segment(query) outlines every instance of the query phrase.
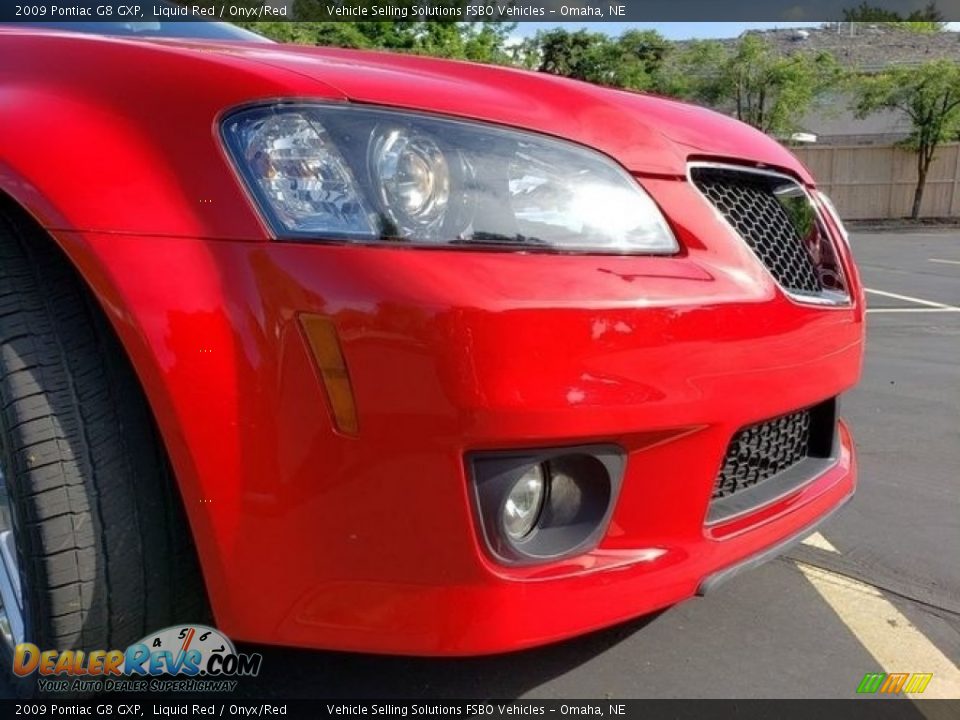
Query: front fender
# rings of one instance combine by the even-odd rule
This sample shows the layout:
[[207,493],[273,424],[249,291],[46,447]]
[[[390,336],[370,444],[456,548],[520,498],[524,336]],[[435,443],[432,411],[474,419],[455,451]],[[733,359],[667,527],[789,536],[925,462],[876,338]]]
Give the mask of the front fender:
[[[262,372],[266,328],[248,266],[229,262],[232,247],[251,252],[258,243],[209,241],[153,236],[119,236],[103,233],[57,231],[52,233],[80,273],[110,320],[145,392],[177,481],[203,571],[211,606],[218,621],[229,624],[230,606],[237,599],[227,591],[227,567],[244,567],[245,561],[237,552],[240,517],[257,492],[242,481],[249,476],[273,479],[276,471],[269,467],[257,467],[259,445],[272,443],[270,428],[254,427],[262,412],[254,412],[245,404],[262,402],[262,384],[257,373]],[[234,297],[244,297],[244,302],[231,302],[227,286],[234,285]],[[315,405],[324,409],[322,396]]]
[[320,81],[275,68],[243,62],[227,53],[205,53],[174,46],[73,35],[3,34],[0,74],[0,189],[12,196],[48,229],[242,240],[265,238],[265,231],[227,161],[218,138],[217,122],[222,112],[234,106],[263,99],[307,95],[330,99],[343,98]]

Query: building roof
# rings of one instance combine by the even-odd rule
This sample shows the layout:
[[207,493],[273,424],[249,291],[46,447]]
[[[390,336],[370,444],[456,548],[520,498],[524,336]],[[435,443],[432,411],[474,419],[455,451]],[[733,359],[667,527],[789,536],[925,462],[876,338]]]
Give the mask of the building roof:
[[[946,59],[960,62],[960,32],[944,31],[929,33],[913,32],[881,23],[834,23],[818,28],[790,28],[771,30],[752,30],[747,33],[761,37],[783,54],[829,52],[844,68],[868,72],[881,70],[892,66],[911,67],[931,60]],[[835,92],[815,104],[798,123],[798,129],[816,135],[818,143],[833,144],[893,143],[905,139],[911,131],[911,122],[902,112],[895,110],[879,111],[859,119],[850,108],[851,98],[843,92]],[[718,41],[732,50],[739,38]]]
[[[840,64],[848,68],[866,71],[878,70],[891,66],[911,66],[937,59],[951,59],[960,62],[960,33],[949,31],[927,33],[913,32],[880,23],[834,23],[824,28],[794,28],[748,32],[761,36],[779,50],[786,54],[803,51],[812,52],[830,52]],[[732,44],[737,43],[735,39],[726,42]]]

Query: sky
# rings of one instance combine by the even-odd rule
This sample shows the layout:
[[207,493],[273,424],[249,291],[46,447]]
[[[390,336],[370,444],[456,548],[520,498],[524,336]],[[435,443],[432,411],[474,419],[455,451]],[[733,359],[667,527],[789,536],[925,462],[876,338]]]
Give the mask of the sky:
[[[615,36],[628,29],[650,29],[657,30],[668,39],[675,40],[736,37],[746,30],[804,27],[817,27],[822,23],[816,22],[661,22],[639,23],[593,22],[547,23],[520,22],[513,34],[523,37],[535,35],[538,30],[544,30],[554,27],[561,27],[571,30],[577,30],[582,28]],[[960,23],[949,23],[951,31],[960,29]]]

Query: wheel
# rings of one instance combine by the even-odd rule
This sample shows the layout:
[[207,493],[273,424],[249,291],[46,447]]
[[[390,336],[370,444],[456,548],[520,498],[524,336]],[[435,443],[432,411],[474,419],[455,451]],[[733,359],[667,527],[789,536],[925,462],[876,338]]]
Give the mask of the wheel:
[[[44,649],[123,649],[149,632],[180,622],[203,622],[209,618],[204,589],[182,505],[142,390],[109,324],[78,275],[56,244],[21,212],[0,205],[0,657],[9,672],[16,644],[27,641]],[[16,680],[19,695],[35,693],[36,676]]]

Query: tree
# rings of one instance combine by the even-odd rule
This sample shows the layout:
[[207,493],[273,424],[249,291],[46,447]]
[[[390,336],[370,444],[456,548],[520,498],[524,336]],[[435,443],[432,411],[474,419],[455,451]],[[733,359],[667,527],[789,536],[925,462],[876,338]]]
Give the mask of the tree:
[[510,64],[522,68],[529,70],[535,70],[539,68],[541,64],[541,56],[539,40],[537,37],[528,37],[519,42],[514,44],[509,48]]
[[905,18],[897,12],[883,8],[869,5],[865,0],[857,7],[843,10],[844,21],[852,22],[885,23],[897,26],[903,29],[918,32],[934,32],[942,30],[946,27],[943,16],[933,1],[922,9],[913,11]]
[[638,59],[643,65],[648,74],[654,74],[659,68],[670,51],[673,45],[655,30],[627,30],[616,39],[616,43],[622,53],[626,56]]
[[531,64],[544,72],[615,87],[640,90],[653,87],[653,77],[669,50],[669,43],[655,31],[627,31],[617,38],[584,30],[573,32],[561,29],[540,32],[522,48],[522,58],[536,60]]
[[691,44],[673,64],[673,72],[661,74],[663,90],[729,111],[739,119],[767,133],[785,134],[794,130],[798,121],[812,106],[819,97],[838,83],[843,73],[830,53],[799,52],[788,55],[780,54],[760,36],[751,33],[741,37],[732,51],[715,42],[704,42]]
[[464,57],[469,60],[502,64],[512,64],[512,55],[508,47],[511,35],[516,28],[517,23],[499,22],[474,22],[465,24],[462,30],[464,37]]
[[[329,0],[293,0],[293,14],[298,22],[241,22],[235,23],[279,41],[356,48],[374,48],[426,54],[441,57],[507,64],[511,62],[511,55],[507,48],[508,35],[516,28],[516,23],[479,21],[463,22],[452,20],[422,21],[331,21],[328,9],[331,5]],[[392,0],[391,8],[410,11],[419,0]],[[449,7],[465,5],[465,0],[444,0]],[[248,2],[262,2],[262,0],[233,0]],[[439,5],[441,0],[434,0],[433,6]],[[359,0],[354,0],[354,4],[364,4]]]
[[370,48],[370,41],[356,28],[354,23],[344,22],[293,22],[271,21],[240,21],[234,23],[277,41],[313,45],[321,45],[351,48]]
[[415,37],[412,49],[416,52],[436,57],[453,58],[464,58],[464,38],[458,23],[446,21],[437,21],[424,23]]
[[609,38],[601,33],[594,33],[583,30],[572,32],[562,29],[549,30],[551,31],[538,32],[534,39],[540,61],[538,70],[544,72],[570,78],[588,81],[603,73],[602,69],[598,68],[598,56],[603,53],[601,48],[609,42]]
[[510,62],[510,56],[506,49],[506,43],[509,35],[515,27],[516,23],[438,21],[421,23],[412,48],[414,52],[439,57],[462,59],[480,62],[506,64]]
[[719,104],[727,93],[723,83],[719,80],[725,64],[728,60],[729,52],[722,43],[714,40],[693,40],[683,46],[682,50],[673,53],[659,66],[654,79],[654,87],[660,94],[691,100],[712,106]]
[[856,79],[853,85],[856,115],[861,118],[881,110],[894,110],[902,112],[910,119],[912,128],[910,135],[903,145],[916,153],[917,181],[910,218],[916,219],[919,215],[928,172],[940,144],[955,137],[960,126],[960,65],[950,60],[934,60],[917,67],[893,68],[878,74],[862,76]]

